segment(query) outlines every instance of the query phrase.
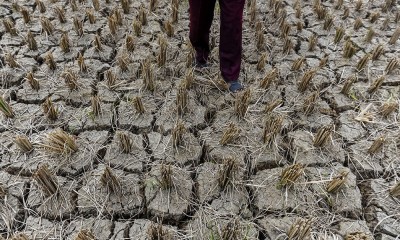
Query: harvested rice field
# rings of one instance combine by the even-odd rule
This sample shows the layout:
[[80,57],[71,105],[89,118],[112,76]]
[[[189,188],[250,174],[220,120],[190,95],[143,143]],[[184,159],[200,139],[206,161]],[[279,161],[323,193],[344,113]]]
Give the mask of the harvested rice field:
[[163,240],[177,239],[242,240],[326,239],[331,240],[400,240],[400,127],[399,123],[400,65],[400,3],[395,0],[247,0],[244,11],[242,69],[239,77],[247,89],[232,95],[219,73],[219,9],[217,4],[211,35],[210,67],[199,70],[193,68],[194,51],[189,42],[188,0],[0,0],[0,168],[0,239],[116,239]]

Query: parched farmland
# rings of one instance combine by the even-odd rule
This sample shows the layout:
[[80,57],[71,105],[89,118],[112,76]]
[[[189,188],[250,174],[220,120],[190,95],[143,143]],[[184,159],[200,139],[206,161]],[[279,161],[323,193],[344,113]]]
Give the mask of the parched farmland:
[[239,77],[247,89],[232,95],[219,74],[219,9],[217,5],[210,41],[211,45],[210,67],[199,70],[193,69],[194,51],[188,40],[189,26],[188,0],[1,0],[0,5],[0,154],[0,239],[129,239],[152,240],[179,239],[242,240],[269,239],[400,240],[400,127],[399,123],[400,65],[400,8],[397,0],[307,0],[247,0],[244,13],[242,70]]

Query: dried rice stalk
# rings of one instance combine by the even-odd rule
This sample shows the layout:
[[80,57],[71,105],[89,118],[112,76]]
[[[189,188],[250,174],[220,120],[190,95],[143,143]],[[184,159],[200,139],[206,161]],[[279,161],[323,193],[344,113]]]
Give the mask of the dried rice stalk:
[[322,57],[319,63],[319,68],[321,68],[325,67],[329,59],[328,57],[330,56],[327,54],[325,54],[323,58]]
[[341,27],[337,27],[336,30],[334,41],[335,44],[339,43],[343,37],[345,33],[345,30],[343,26],[339,26]]
[[400,197],[400,182],[398,182],[392,189],[391,188],[389,192],[392,197]]
[[171,7],[172,11],[171,16],[172,23],[177,23],[178,21],[179,5],[179,1],[177,0],[172,0],[171,3]]
[[142,23],[138,20],[134,20],[133,24],[133,28],[136,36],[139,37],[141,35],[142,29]]
[[12,54],[8,53],[6,53],[4,57],[5,62],[7,63],[9,67],[14,68],[16,68],[20,67],[19,63],[17,62]]
[[72,11],[74,11],[74,12],[78,11],[78,6],[76,2],[76,0],[69,0],[69,3],[71,7]]
[[169,20],[165,21],[164,22],[164,28],[166,33],[168,37],[173,37],[174,35],[174,27],[171,21]]
[[260,51],[264,50],[265,46],[265,39],[264,34],[262,30],[256,32],[256,46],[259,51]]
[[94,9],[97,11],[101,10],[100,9],[100,5],[99,0],[92,0],[92,4]]
[[356,11],[360,11],[363,4],[363,0],[357,0],[355,5],[355,9]]
[[308,51],[314,51],[317,44],[318,39],[316,35],[314,34],[310,36],[308,40]]
[[306,61],[305,57],[301,57],[299,58],[294,61],[293,62],[291,69],[291,71],[298,71]]
[[328,13],[325,17],[325,19],[323,27],[324,30],[330,31],[330,30],[333,25],[333,16],[329,14]]
[[93,97],[92,95],[91,102],[92,112],[94,116],[98,116],[102,113],[101,106],[100,101],[101,103],[100,99],[98,95],[94,95]]
[[299,91],[304,92],[308,87],[308,86],[311,81],[315,76],[317,72],[317,70],[316,69],[313,69],[306,71],[302,78],[300,82],[298,87]]
[[354,30],[356,31],[358,30],[364,25],[361,18],[360,17],[356,19],[354,23]]
[[21,7],[20,12],[24,20],[24,23],[29,23],[30,21],[30,16],[29,12],[25,7]]
[[372,55],[372,60],[374,61],[379,59],[379,58],[382,54],[384,50],[383,46],[384,45],[380,44],[373,50]]
[[61,24],[62,23],[66,23],[66,18],[64,10],[62,7],[55,7],[54,10]]
[[272,103],[267,104],[264,111],[267,113],[272,112],[272,111],[283,103],[282,99],[276,99],[271,102]]
[[86,11],[86,15],[88,18],[90,24],[94,24],[96,22],[96,18],[92,9],[87,9]]
[[189,89],[193,86],[194,82],[194,73],[190,68],[188,71],[187,69],[185,76],[184,83],[187,89]]
[[371,94],[377,91],[384,81],[385,80],[385,76],[381,76],[374,80],[374,81],[367,90],[367,92]]
[[115,86],[116,80],[116,76],[110,68],[109,70],[108,70],[104,73],[106,82],[108,88],[112,90]]
[[92,231],[88,230],[83,230],[85,229],[81,230],[80,230],[75,239],[76,240],[96,240],[96,238],[93,234]]
[[97,33],[96,35],[93,42],[93,47],[96,49],[94,50],[100,52],[103,51],[103,47],[102,45],[100,36]]
[[379,29],[384,31],[388,30],[389,25],[390,21],[390,17],[387,17],[382,24],[381,28]]
[[235,124],[231,122],[227,127],[223,134],[223,135],[219,143],[222,145],[225,145],[232,142],[233,141],[238,138],[241,131],[241,129],[234,125]]
[[400,36],[400,27],[396,29],[391,37],[389,41],[389,44],[393,45],[393,43],[394,45],[399,38]]
[[358,70],[356,71],[361,71],[368,63],[370,59],[370,54],[366,53],[368,54],[366,54],[361,58],[357,64],[356,69]]
[[293,224],[292,224],[287,234],[288,236],[288,240],[305,240],[310,238],[311,237],[311,233],[312,225],[313,224],[311,219],[305,220],[307,219],[299,219]]
[[169,233],[167,229],[164,229],[162,224],[160,223],[156,224],[152,222],[147,231],[147,236],[149,237],[145,239],[160,240],[172,240],[171,234]]
[[151,12],[155,11],[155,10],[157,7],[158,1],[156,0],[150,0],[150,7],[149,8]]
[[370,240],[374,239],[368,234],[363,232],[352,232],[354,233],[350,233],[345,236],[344,240]]
[[338,0],[335,6],[335,9],[339,10],[339,8],[340,10],[343,5],[344,1],[342,0]]
[[146,112],[146,111],[143,104],[140,96],[136,96],[132,101],[135,109],[138,112],[136,113],[142,114]]
[[221,232],[220,236],[221,237],[217,239],[220,239],[241,239],[241,230],[238,219],[236,218],[231,220],[222,228]]
[[28,45],[28,48],[33,51],[36,51],[38,49],[36,40],[35,39],[31,31],[29,29],[26,37],[26,41]]
[[79,52],[78,55],[78,60],[77,58],[79,68],[81,72],[87,72],[87,65],[85,63],[84,58],[81,52]]
[[278,75],[278,71],[277,68],[273,68],[273,69],[269,71],[266,75],[260,82],[260,88],[264,89],[268,89],[269,87],[276,78],[277,80]]
[[180,116],[184,115],[187,112],[188,108],[189,96],[186,84],[183,81],[178,87],[177,91],[176,100],[177,111]]
[[121,191],[121,185],[120,181],[114,173],[111,168],[107,166],[104,170],[103,174],[101,176],[100,180],[102,185],[107,188],[110,192],[115,193],[117,193]]
[[5,197],[7,194],[7,190],[5,186],[0,182],[0,199]]
[[349,173],[348,171],[344,171],[340,173],[341,174],[337,176],[332,179],[328,184],[326,189],[328,193],[334,193],[336,192],[343,186],[347,179],[347,177]]
[[141,23],[142,26],[147,25],[147,13],[145,8],[143,4],[142,3],[139,9],[138,18],[138,19]]
[[149,59],[146,59],[145,61],[144,59],[141,65],[142,71],[142,75],[144,86],[145,89],[152,92],[155,90],[155,84],[154,77],[153,68],[151,64]]
[[77,80],[77,75],[73,72],[70,70],[66,70],[60,75],[63,77],[66,84],[70,91],[74,91],[78,90],[79,86]]
[[116,23],[120,26],[124,25],[123,24],[123,19],[122,14],[119,8],[115,8],[113,11],[113,15],[116,21]]
[[233,184],[239,168],[238,164],[235,160],[231,158],[228,158],[223,160],[223,162],[218,171],[218,183],[220,188],[224,190],[230,185],[228,184]]
[[77,146],[74,138],[70,135],[65,132],[61,129],[57,129],[47,135],[47,137],[46,141],[43,145],[43,147],[47,150],[58,154],[65,155],[70,155],[78,150],[78,146]]
[[121,70],[123,72],[127,72],[129,70],[129,66],[130,62],[129,57],[124,51],[122,54],[123,55],[118,56],[117,59],[117,64]]
[[387,117],[388,116],[397,109],[398,109],[398,103],[394,101],[390,101],[385,103],[381,106],[380,110],[380,114],[381,113],[383,117]]
[[38,169],[33,176],[33,178],[40,187],[44,193],[45,197],[50,197],[58,192],[59,187],[58,182],[56,176],[52,173],[50,171],[46,165],[42,165]]
[[375,23],[379,18],[380,17],[380,13],[379,12],[375,12],[371,14],[370,17],[370,21],[371,23]]
[[284,117],[273,114],[269,114],[266,119],[264,127],[263,136],[263,140],[264,144],[268,144],[268,145],[272,144],[276,137],[281,131],[283,124]]
[[293,48],[293,43],[290,37],[286,37],[284,40],[283,51],[284,54],[289,54]]
[[129,14],[130,10],[130,4],[129,0],[121,0],[121,3],[124,14]]
[[3,19],[3,25],[5,29],[5,31],[9,33],[10,35],[15,36],[18,34],[17,30],[16,30],[14,22],[9,18],[5,19]]
[[374,140],[373,144],[370,147],[367,151],[367,153],[371,155],[376,153],[382,149],[384,142],[385,144],[386,139],[382,136]]
[[349,94],[351,87],[356,80],[357,79],[355,75],[353,75],[346,79],[346,80],[341,91],[341,93],[346,94],[344,95],[349,95]]
[[29,71],[31,72],[28,72],[26,78],[32,89],[36,90],[37,92],[40,88],[39,81],[35,78],[34,77],[33,72]]
[[297,21],[296,26],[298,32],[301,32],[303,29],[303,22],[301,21]]
[[181,121],[179,121],[172,131],[172,143],[174,148],[177,148],[183,145],[183,138],[184,134],[186,131],[186,129],[184,125]]
[[280,36],[281,38],[285,38],[289,36],[291,28],[289,24],[289,22],[288,24],[285,20],[285,23],[284,21],[280,28],[281,31]]
[[314,10],[317,16],[318,21],[319,20],[321,20],[325,19],[327,12],[326,8],[324,6],[320,5],[319,5],[315,7]]
[[250,103],[251,97],[251,93],[250,89],[246,89],[243,93],[237,96],[235,103],[235,111],[236,115],[240,118],[244,118],[245,115],[247,111],[248,107]]
[[317,100],[319,97],[319,92],[317,91],[315,91],[309,95],[304,101],[303,106],[303,110],[305,115],[308,115],[312,113],[315,107],[315,104]]
[[45,61],[49,68],[49,69],[54,71],[55,69],[56,71],[57,66],[53,56],[52,53],[53,52],[48,52],[45,57]]
[[259,71],[261,71],[265,68],[267,55],[266,53],[262,53],[262,56],[261,54],[259,61],[258,59],[257,68],[255,68]]
[[32,151],[33,150],[33,146],[29,139],[25,136],[23,135],[20,135],[16,136],[14,141],[15,143],[23,153],[28,153]]
[[68,33],[66,32],[64,32],[61,37],[60,42],[60,47],[64,53],[66,53],[70,52],[70,41],[68,35]]
[[374,37],[375,33],[374,29],[371,27],[370,27],[368,31],[366,36],[365,37],[364,41],[367,43],[370,43],[371,42],[373,37]]
[[5,117],[10,118],[14,118],[15,116],[15,115],[11,107],[3,98],[3,97],[0,96],[0,110],[3,114]]
[[173,174],[171,166],[169,165],[162,164],[160,170],[161,178],[159,181],[160,187],[165,190],[166,189],[170,189],[173,185],[173,181],[172,176]]
[[158,40],[160,48],[159,51],[159,55],[157,57],[158,66],[160,67],[165,66],[166,61],[167,57],[167,50],[168,44],[167,39],[166,39],[162,36],[160,36]]
[[39,10],[40,13],[44,13],[46,12],[46,8],[44,3],[42,2],[44,1],[36,0],[35,1],[36,5]]
[[351,40],[347,40],[345,44],[343,49],[343,53],[345,58],[350,58],[355,54],[357,49],[356,48],[353,44]]
[[108,22],[108,26],[111,34],[114,35],[116,34],[117,30],[117,22],[114,15],[110,15],[112,16],[107,17]]
[[344,8],[343,17],[342,15],[342,20],[345,20],[349,17],[350,13],[350,9],[346,6]]
[[45,115],[46,113],[47,118],[53,121],[55,121],[58,117],[58,112],[56,108],[49,97],[48,97],[42,105],[43,111]]
[[128,52],[133,52],[135,48],[135,46],[134,37],[131,35],[127,35],[126,39],[125,40],[125,45]]
[[393,70],[398,68],[399,66],[399,62],[396,58],[392,58],[388,64],[385,70],[386,74],[390,74]]
[[333,126],[331,125],[327,125],[329,126],[324,126],[318,129],[318,130],[314,139],[314,141],[313,145],[316,147],[322,147],[327,144],[328,141],[330,137],[333,130]]
[[116,136],[118,139],[120,149],[122,152],[127,154],[131,152],[133,147],[132,141],[131,140],[129,136],[123,132],[119,131],[116,134]]
[[288,186],[289,187],[294,184],[299,177],[300,177],[303,172],[304,166],[301,164],[297,163],[292,165],[291,165],[282,170],[280,178],[278,185],[280,187],[284,187]]

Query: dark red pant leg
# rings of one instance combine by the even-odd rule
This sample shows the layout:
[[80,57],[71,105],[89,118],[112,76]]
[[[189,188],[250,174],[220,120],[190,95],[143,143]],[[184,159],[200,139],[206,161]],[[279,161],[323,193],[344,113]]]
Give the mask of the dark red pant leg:
[[242,29],[243,11],[245,0],[219,0],[221,12],[220,39],[219,49],[220,59],[220,67],[221,73],[225,80],[226,81],[233,81],[238,80],[241,66],[242,40]]
[[196,51],[196,58],[200,63],[204,63],[207,61],[210,50],[209,43],[209,37],[210,29],[213,19],[214,13],[214,9],[216,0],[189,0],[190,24],[190,30],[189,37],[192,45]]

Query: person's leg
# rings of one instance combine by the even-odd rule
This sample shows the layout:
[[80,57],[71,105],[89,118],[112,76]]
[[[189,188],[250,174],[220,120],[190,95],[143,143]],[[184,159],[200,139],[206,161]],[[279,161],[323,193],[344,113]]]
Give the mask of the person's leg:
[[219,49],[220,59],[220,67],[221,73],[225,81],[229,82],[238,81],[241,65],[242,41],[242,27],[243,11],[245,0],[219,0],[221,12],[220,39]]
[[205,64],[207,60],[210,51],[209,42],[209,37],[210,29],[212,22],[214,14],[214,9],[216,0],[189,0],[190,24],[190,30],[189,37],[192,45],[196,51],[196,60],[201,64]]

